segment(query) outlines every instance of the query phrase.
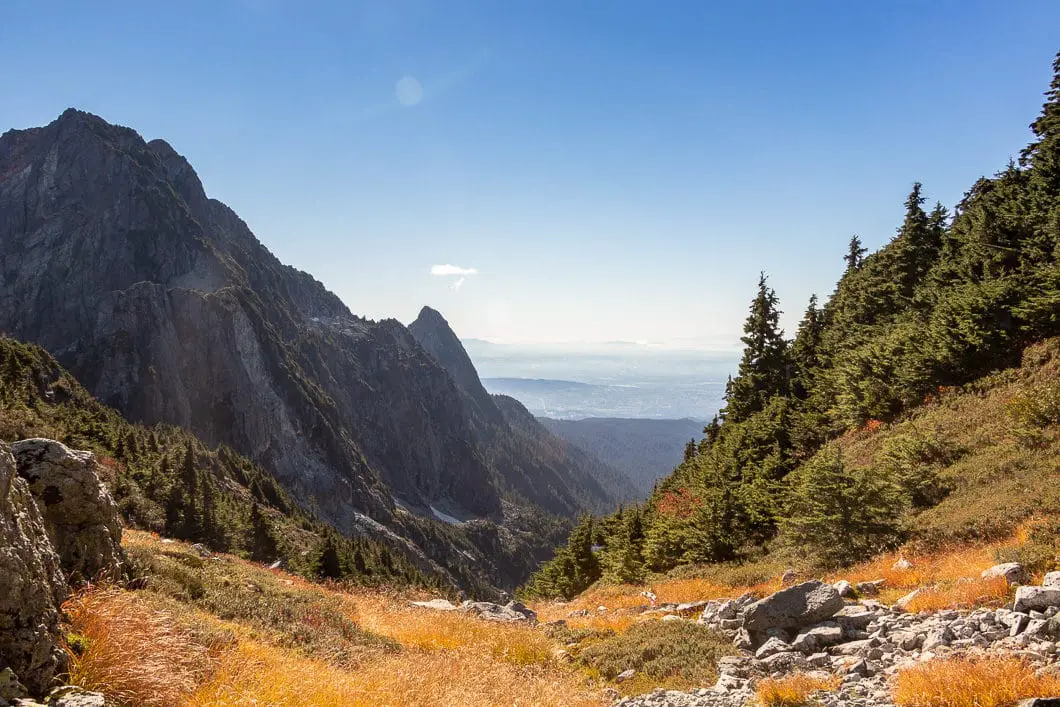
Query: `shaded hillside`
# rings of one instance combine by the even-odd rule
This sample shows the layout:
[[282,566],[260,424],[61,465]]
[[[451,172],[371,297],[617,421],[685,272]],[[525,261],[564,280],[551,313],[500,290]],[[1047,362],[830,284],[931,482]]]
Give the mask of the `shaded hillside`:
[[589,418],[577,420],[561,420],[549,418],[538,418],[552,433],[568,441],[623,472],[635,483],[641,499],[648,496],[657,480],[669,474],[682,461],[684,445],[691,440],[702,438],[704,424],[690,419],[670,420],[607,418]]
[[619,470],[609,466],[582,449],[575,448],[550,433],[517,400],[504,396],[491,396],[484,388],[472,363],[460,341],[441,314],[425,306],[408,329],[418,342],[447,370],[464,393],[469,418],[476,432],[480,453],[494,468],[502,470],[501,485],[503,490],[514,497],[565,515],[573,515],[580,508],[599,510],[636,497],[637,492],[631,481]]

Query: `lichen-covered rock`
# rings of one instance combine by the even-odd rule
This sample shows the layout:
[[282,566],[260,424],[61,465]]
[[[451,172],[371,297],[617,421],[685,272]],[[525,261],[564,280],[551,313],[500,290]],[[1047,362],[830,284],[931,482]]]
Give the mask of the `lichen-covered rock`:
[[744,627],[749,631],[758,632],[773,628],[799,628],[821,622],[833,616],[845,604],[833,586],[817,580],[812,580],[788,588],[775,593],[750,605],[746,610]]
[[124,574],[125,560],[121,547],[121,523],[117,506],[98,475],[95,457],[91,452],[72,450],[56,440],[35,438],[16,442],[11,446],[16,462],[18,474],[27,482],[40,510],[53,545],[59,555],[62,568],[71,580],[91,580],[101,576],[117,579]]
[[1021,564],[1017,562],[1009,562],[996,565],[983,571],[980,576],[984,579],[991,579],[1000,577],[1004,577],[1010,585],[1015,585],[1024,583],[1029,580],[1029,575]]
[[68,668],[68,656],[59,646],[60,605],[67,595],[66,582],[40,513],[25,481],[17,476],[15,462],[8,446],[0,442],[0,668],[9,667],[31,693],[45,693],[56,677]]

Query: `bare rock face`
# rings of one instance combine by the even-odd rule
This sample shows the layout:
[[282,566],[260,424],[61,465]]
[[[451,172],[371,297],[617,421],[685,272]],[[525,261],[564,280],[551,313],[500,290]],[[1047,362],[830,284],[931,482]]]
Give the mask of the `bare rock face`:
[[30,692],[40,695],[48,691],[57,676],[68,668],[68,656],[59,646],[59,629],[60,607],[68,592],[58,557],[52,546],[42,518],[26,481],[16,475],[15,461],[7,445],[0,443],[0,669],[9,667]]
[[35,438],[15,442],[11,447],[16,463],[18,475],[25,480],[41,512],[48,535],[59,556],[62,568],[69,578],[91,580],[103,575],[115,580],[124,574],[125,558],[120,545],[122,529],[117,505],[99,477],[95,457],[91,452],[72,450],[56,440]]

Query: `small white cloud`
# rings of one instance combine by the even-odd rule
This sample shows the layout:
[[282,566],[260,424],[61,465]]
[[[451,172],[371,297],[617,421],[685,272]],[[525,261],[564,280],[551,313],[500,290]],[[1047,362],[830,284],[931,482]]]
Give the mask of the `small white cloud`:
[[466,277],[460,277],[459,279],[452,283],[451,288],[453,292],[459,292],[460,288],[466,280]]
[[449,264],[444,264],[440,265],[431,265],[431,274],[437,276],[464,276],[477,275],[479,271],[475,268],[465,268]]

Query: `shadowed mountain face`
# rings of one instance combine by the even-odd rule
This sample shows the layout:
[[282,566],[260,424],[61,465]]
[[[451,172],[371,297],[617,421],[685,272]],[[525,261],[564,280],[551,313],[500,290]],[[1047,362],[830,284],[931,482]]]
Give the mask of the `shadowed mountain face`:
[[[484,392],[466,354],[431,343],[427,326],[416,338],[396,320],[371,321],[357,316],[311,276],[280,263],[226,205],[207,197],[192,167],[163,140],[147,143],[135,132],[71,108],[47,127],[7,132],[0,139],[0,331],[43,345],[97,397],[138,422],[166,421],[186,427],[211,444],[225,442],[274,473],[304,504],[348,533],[392,522],[395,511],[392,493],[417,510],[437,506],[459,517],[501,520],[505,481],[521,463],[518,445],[491,446],[484,436],[503,434],[503,420]],[[556,513],[569,514],[613,500],[598,488],[571,490],[587,479],[570,468],[571,480],[522,497]],[[489,455],[497,447],[513,458]],[[451,365],[461,354],[467,366]],[[445,353],[442,367],[434,349]]]
[[409,329],[421,346],[447,370],[464,393],[468,417],[476,432],[480,452],[500,471],[500,485],[506,493],[562,515],[572,515],[580,508],[603,509],[608,502],[612,504],[629,500],[637,496],[633,485],[623,473],[550,433],[521,403],[511,397],[490,395],[484,388],[474,367],[461,342],[440,313],[425,306]]

